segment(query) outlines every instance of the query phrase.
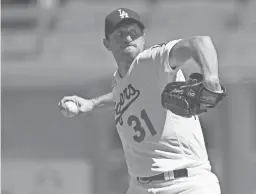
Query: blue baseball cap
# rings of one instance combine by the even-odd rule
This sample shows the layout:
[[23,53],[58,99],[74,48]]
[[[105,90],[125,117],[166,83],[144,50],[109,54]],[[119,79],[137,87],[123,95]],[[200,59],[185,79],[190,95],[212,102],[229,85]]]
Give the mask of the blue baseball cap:
[[124,24],[127,22],[133,22],[137,23],[140,27],[142,29],[146,28],[140,18],[139,14],[132,10],[125,8],[118,8],[106,16],[105,21],[105,36],[106,38],[117,28],[122,24]]

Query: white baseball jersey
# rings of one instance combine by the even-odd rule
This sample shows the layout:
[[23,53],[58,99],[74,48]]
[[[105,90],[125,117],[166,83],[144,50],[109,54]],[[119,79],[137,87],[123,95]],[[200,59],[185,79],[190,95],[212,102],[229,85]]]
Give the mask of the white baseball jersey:
[[211,168],[206,150],[202,131],[198,117],[188,118],[184,118],[164,109],[161,104],[161,94],[167,83],[175,81],[184,81],[185,79],[181,71],[170,68],[169,63],[169,53],[171,49],[179,40],[175,40],[165,44],[154,46],[140,53],[132,63],[128,72],[122,79],[117,71],[114,75],[113,84],[113,90],[115,106],[115,123],[122,142],[130,176],[139,177],[151,176],[162,172],[171,171],[176,169],[202,166],[207,169]]

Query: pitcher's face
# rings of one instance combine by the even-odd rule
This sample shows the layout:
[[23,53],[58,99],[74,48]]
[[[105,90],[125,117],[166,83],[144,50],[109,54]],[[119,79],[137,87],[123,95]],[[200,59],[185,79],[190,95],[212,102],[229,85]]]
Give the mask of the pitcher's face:
[[109,36],[108,39],[104,39],[104,44],[107,48],[109,50],[113,53],[114,56],[129,58],[135,59],[134,58],[140,53],[144,50],[145,42],[145,34],[144,32],[137,23],[133,23],[121,26],[113,31]]

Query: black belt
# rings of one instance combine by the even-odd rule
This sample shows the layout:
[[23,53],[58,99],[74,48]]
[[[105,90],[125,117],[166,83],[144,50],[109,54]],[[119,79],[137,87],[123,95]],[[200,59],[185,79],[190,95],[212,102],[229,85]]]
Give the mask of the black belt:
[[175,179],[177,178],[188,177],[188,170],[186,169],[177,169],[179,170],[170,171],[172,172],[167,172],[163,173],[148,177],[137,177],[137,180],[138,182],[147,183],[154,181],[159,181]]

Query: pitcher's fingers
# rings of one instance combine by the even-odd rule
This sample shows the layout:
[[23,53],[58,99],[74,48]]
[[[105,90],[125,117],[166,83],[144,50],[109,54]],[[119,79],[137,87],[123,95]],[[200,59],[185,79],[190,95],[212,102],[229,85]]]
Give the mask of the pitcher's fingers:
[[200,109],[206,109],[210,107],[210,105],[209,104],[205,104],[201,103],[200,105]]
[[63,106],[65,102],[70,101],[71,101],[75,102],[74,97],[68,96],[67,96],[63,98],[60,102],[62,106]]

